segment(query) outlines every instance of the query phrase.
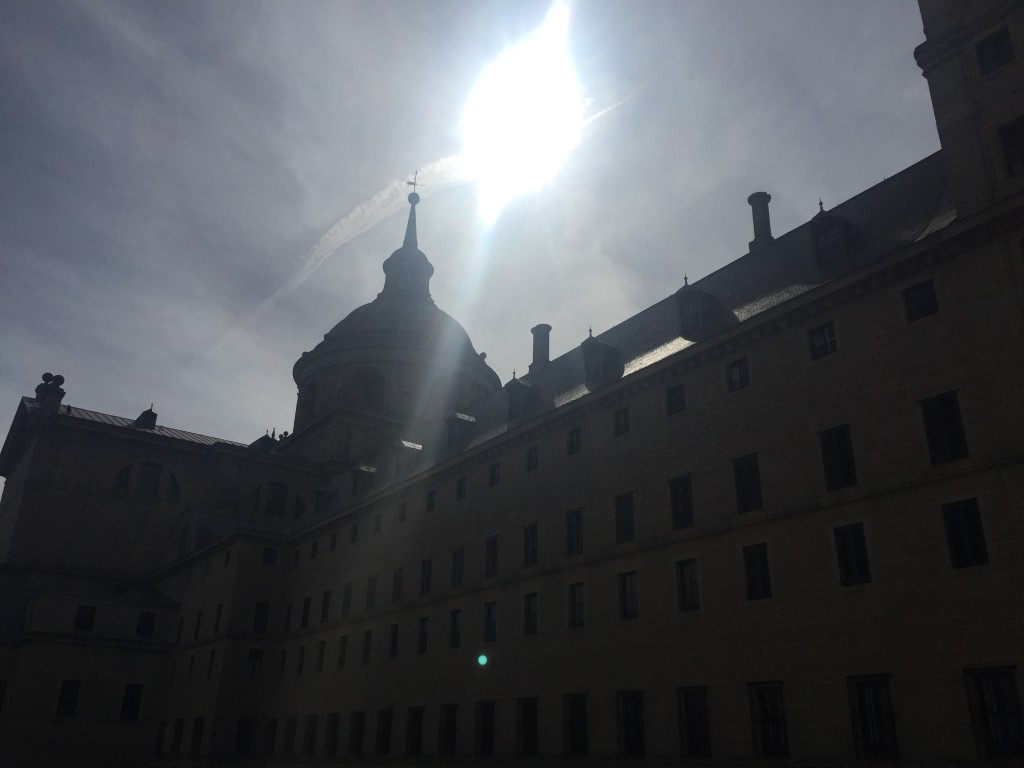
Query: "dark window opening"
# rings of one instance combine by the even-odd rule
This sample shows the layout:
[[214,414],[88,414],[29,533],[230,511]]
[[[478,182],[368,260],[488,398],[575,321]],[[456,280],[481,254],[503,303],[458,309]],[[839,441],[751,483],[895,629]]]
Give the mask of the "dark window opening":
[[56,717],[74,717],[76,713],[79,695],[81,688],[81,680],[74,680],[64,679],[61,684],[56,711]]
[[581,582],[569,584],[567,597],[568,619],[568,626],[572,628],[585,626],[585,597],[584,584]]
[[989,562],[985,537],[977,501],[976,499],[968,499],[943,505],[942,510],[952,566],[958,568],[983,565]]
[[494,751],[495,719],[495,701],[482,701],[476,703],[475,753],[479,755],[492,755]]
[[464,582],[464,574],[465,552],[464,547],[460,546],[452,549],[451,583],[451,587],[455,588],[462,587]]
[[737,505],[737,513],[743,513],[761,509],[763,505],[760,480],[758,456],[756,453],[733,459],[734,480]]
[[929,279],[906,289],[902,293],[905,308],[907,323],[913,322],[938,312],[938,304],[933,280]]
[[447,755],[454,754],[456,749],[457,723],[458,704],[443,704],[440,709],[439,725],[438,754]]
[[455,495],[456,499],[459,500],[465,499],[467,494],[467,477],[461,477],[456,480]]
[[340,736],[340,713],[334,712],[326,714],[325,721],[324,752],[325,756],[336,756],[339,750]]
[[567,555],[578,555],[583,553],[583,508],[578,508],[566,512],[566,551]]
[[372,638],[372,630],[364,630],[362,638],[361,657],[360,661],[364,664],[369,663],[371,654]]
[[136,486],[136,494],[145,497],[155,497],[159,489],[159,485],[162,468],[160,464],[146,463],[141,463],[138,480]]
[[566,455],[572,455],[580,452],[582,445],[582,437],[580,428],[575,428],[566,433]]
[[848,685],[857,757],[872,758],[898,758],[898,749],[894,717],[887,676],[878,676],[848,677]]
[[425,499],[425,512],[432,512],[436,510],[436,490],[432,490],[427,492]]
[[143,688],[142,684],[126,684],[123,694],[120,715],[120,721],[138,721],[141,707]]
[[618,574],[619,598],[619,616],[620,620],[628,620],[637,619],[639,615],[638,608],[637,575],[635,571]]
[[564,752],[569,755],[586,755],[588,750],[587,745],[587,703],[585,694],[568,694],[563,697],[563,718]]
[[272,482],[268,484],[268,497],[265,511],[269,515],[282,515],[286,514],[288,494],[288,486],[281,483]]
[[855,485],[857,481],[852,442],[849,425],[843,425],[819,433],[826,489],[832,491]]
[[523,634],[526,636],[536,635],[538,631],[538,594],[535,592],[523,595]]
[[999,129],[999,136],[1006,164],[1008,176],[1013,177],[1024,175],[1024,118],[1020,118]]
[[629,433],[631,428],[630,409],[628,407],[616,410],[613,414],[613,436],[617,437]]
[[1005,26],[976,43],[975,47],[981,75],[986,76],[1013,60],[1015,56],[1014,46],[1008,28]]
[[834,528],[834,530],[840,578],[840,583],[844,586],[867,583],[871,582],[871,577],[865,536],[862,522],[847,525]]
[[267,565],[276,565],[278,558],[278,550],[275,548],[264,548],[262,556],[262,564]]
[[755,755],[762,757],[785,757],[789,755],[787,728],[781,682],[750,683],[749,692],[754,739]]
[[616,496],[614,501],[615,507],[615,521],[616,543],[625,543],[633,541],[635,537],[634,502],[632,491]]
[[929,450],[932,464],[940,464],[968,456],[968,451],[956,392],[950,392],[920,401]]
[[678,611],[696,610],[700,608],[700,600],[699,579],[696,559],[687,559],[676,563],[677,579]]
[[365,609],[368,611],[372,611],[375,607],[376,584],[377,580],[376,574],[372,576],[368,577],[366,592]]
[[485,557],[484,578],[492,578],[496,576],[498,571],[498,536],[494,535],[487,538],[485,542]]
[[692,484],[691,475],[687,474],[672,478],[669,482],[669,489],[671,518],[673,530],[694,526],[694,513],[692,499]]
[[318,722],[318,715],[313,714],[305,716],[302,751],[304,755],[313,755],[315,750]]
[[534,523],[523,528],[523,563],[524,567],[530,567],[538,565],[538,524]]
[[353,711],[350,716],[350,721],[348,753],[353,756],[357,756],[363,753],[364,747],[365,711]]
[[643,756],[645,752],[644,718],[643,711],[643,694],[639,691],[631,691],[617,693],[618,734],[619,754],[625,756]]
[[705,757],[711,755],[710,719],[708,700],[708,689],[704,687],[688,687],[678,689],[678,705],[681,751],[682,755],[690,757]]
[[837,346],[833,324],[831,321],[808,331],[808,345],[811,360],[816,360],[836,352]]
[[522,698],[517,700],[517,753],[524,755],[538,755],[538,736],[539,732],[538,699],[534,698]]
[[135,634],[139,637],[152,637],[155,631],[156,613],[143,611],[138,614]]
[[727,385],[730,392],[736,391],[749,386],[749,376],[747,358],[742,358],[727,365]]
[[378,711],[377,716],[377,724],[375,738],[375,754],[384,755],[390,754],[391,750],[393,715],[393,709],[383,709]]
[[492,601],[485,604],[484,609],[483,642],[496,642],[497,638],[497,631],[496,627],[497,619],[497,601]]
[[535,471],[539,465],[539,450],[538,446],[533,446],[528,448],[527,448],[525,456],[525,468],[527,472]]
[[459,648],[461,645],[461,615],[462,613],[460,609],[455,609],[450,612],[449,619],[449,648]]
[[409,755],[419,755],[422,751],[422,741],[424,708],[420,706],[408,707],[406,711],[406,741],[405,752]]
[[96,607],[87,605],[78,605],[76,611],[74,622],[74,631],[79,632],[93,632],[96,613]]
[[396,567],[393,572],[392,593],[392,602],[399,602],[403,596],[403,579],[404,569],[401,567]]
[[417,654],[426,654],[428,647],[428,641],[429,617],[421,617],[418,619],[417,630]]
[[494,463],[489,466],[488,473],[488,486],[493,487],[498,485],[500,481],[500,463]]
[[1022,734],[1021,714],[1014,667],[964,670],[972,719],[979,754],[986,757],[1024,756],[1024,738]]
[[770,598],[772,594],[771,588],[767,544],[761,543],[743,547],[743,553],[747,596],[747,600],[754,600]]
[[420,594],[430,594],[432,586],[432,558],[428,557],[423,559],[421,562],[420,587]]
[[671,416],[682,412],[686,410],[685,388],[683,384],[677,384],[665,390],[665,401],[666,415]]

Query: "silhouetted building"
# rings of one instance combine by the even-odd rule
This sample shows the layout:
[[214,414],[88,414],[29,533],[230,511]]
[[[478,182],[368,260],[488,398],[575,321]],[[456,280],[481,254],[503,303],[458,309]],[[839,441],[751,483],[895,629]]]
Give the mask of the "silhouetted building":
[[519,762],[636,761],[642,756],[730,765],[756,757],[791,758],[800,765],[851,765],[856,758],[887,758],[909,764],[1024,755],[1018,667],[1024,653],[1024,574],[1016,548],[1024,539],[1022,344],[1024,340],[1024,14],[1014,2],[920,0],[927,40],[915,52],[932,92],[942,150],[785,234],[772,236],[767,193],[750,195],[755,232],[748,254],[551,360],[547,325],[536,325],[530,373],[502,385],[459,324],[435,306],[428,293],[433,267],[417,246],[414,195],[404,245],[384,262],[384,290],[335,326],[293,369],[298,391],[294,432],[240,444],[164,427],[151,409],[131,420],[64,405],[64,379],[50,375],[20,405],[0,457],[7,482],[0,511],[0,762],[6,765],[97,765],[236,763],[440,762],[514,755]]

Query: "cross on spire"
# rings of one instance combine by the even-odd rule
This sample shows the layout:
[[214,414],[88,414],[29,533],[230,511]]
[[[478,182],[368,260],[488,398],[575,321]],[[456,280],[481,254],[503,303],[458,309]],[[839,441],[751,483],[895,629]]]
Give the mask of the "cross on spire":
[[413,188],[413,193],[416,193],[416,190],[419,185],[418,182],[418,168],[414,174],[414,179],[405,183]]

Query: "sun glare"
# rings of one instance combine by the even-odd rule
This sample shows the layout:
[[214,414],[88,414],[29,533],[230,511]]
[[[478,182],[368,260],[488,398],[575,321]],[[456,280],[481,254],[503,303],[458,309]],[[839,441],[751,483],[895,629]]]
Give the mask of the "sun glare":
[[584,121],[584,98],[568,50],[569,7],[563,2],[556,0],[540,27],[520,42],[506,50],[485,69],[469,95],[462,119],[464,158],[469,178],[477,183],[480,214],[488,224],[493,223],[509,201],[538,189],[555,176],[579,141]]

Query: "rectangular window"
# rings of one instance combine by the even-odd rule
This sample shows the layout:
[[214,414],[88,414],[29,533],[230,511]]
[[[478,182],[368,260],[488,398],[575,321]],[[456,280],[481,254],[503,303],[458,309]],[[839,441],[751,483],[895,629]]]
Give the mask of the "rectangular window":
[[464,572],[465,554],[463,545],[452,549],[451,583],[451,587],[455,588],[462,587],[464,582]]
[[404,502],[399,505],[398,517],[399,523],[406,523],[408,516],[408,502]]
[[280,664],[279,673],[281,677],[284,677],[286,673],[287,651],[285,648],[280,651]]
[[263,653],[262,649],[253,648],[249,649],[246,668],[246,678],[258,678],[262,675]]
[[93,632],[96,613],[96,607],[88,605],[78,605],[76,611],[74,621],[74,631],[79,632]]
[[297,735],[298,718],[294,716],[286,717],[282,742],[282,751],[284,755],[294,755]]
[[298,646],[296,664],[296,675],[302,675],[304,668],[304,664],[306,647],[304,644]]
[[639,691],[630,691],[617,693],[617,709],[619,754],[623,756],[643,756],[645,752],[645,743],[643,705],[643,694]]
[[538,565],[538,524],[534,523],[524,527],[523,532],[523,564],[525,568]]
[[428,644],[428,639],[429,617],[421,617],[418,619],[417,630],[417,654],[424,654],[427,652]]
[[317,648],[316,671],[323,671],[326,651],[326,641],[320,640],[318,643]]
[[682,755],[689,757],[705,757],[711,755],[710,721],[708,699],[708,689],[704,687],[687,687],[678,689],[678,705],[681,751]]
[[498,571],[498,536],[494,535],[487,538],[485,542],[485,555],[484,578],[492,578],[496,576]]
[[318,540],[314,540],[310,543],[309,550],[309,557],[311,560],[316,558],[318,551]]
[[395,623],[390,625],[388,651],[388,658],[393,659],[397,658],[399,647],[399,624]]
[[968,451],[958,402],[957,393],[953,391],[920,401],[932,465],[943,463],[968,456]]
[[476,717],[475,740],[475,754],[482,755],[493,755],[494,751],[495,717],[495,701],[482,701],[476,703],[475,710]]
[[311,607],[311,597],[307,596],[303,601],[300,626],[301,629],[305,629],[309,626]]
[[637,578],[637,573],[634,571],[618,574],[619,600],[619,616],[620,620],[628,620],[637,619],[639,614],[638,609]]
[[263,602],[257,602],[255,605],[252,633],[259,634],[266,634],[269,622],[269,603]]
[[313,755],[315,750],[316,739],[318,723],[318,715],[312,714],[306,716],[304,726],[302,751],[304,755]]
[[439,722],[438,754],[446,755],[455,753],[456,747],[458,704],[441,704]]
[[365,664],[370,662],[372,639],[372,630],[366,629],[363,633],[362,637],[361,658],[361,663]]
[[986,543],[978,506],[977,499],[968,499],[943,505],[942,509],[952,566],[958,568],[983,565],[989,562]]
[[500,463],[494,463],[489,466],[488,473],[488,487],[494,487],[500,484]]
[[582,437],[580,428],[576,428],[566,432],[566,454],[571,455],[579,453],[582,447]]
[[143,611],[138,614],[135,632],[136,636],[141,637],[153,637],[155,630],[156,613],[148,612]]
[[538,698],[522,698],[517,700],[517,753],[523,755],[534,755],[538,754],[539,731]]
[[337,545],[337,532],[332,532],[329,537],[329,552],[335,552]]
[[840,581],[843,586],[870,583],[871,579],[865,535],[862,523],[856,523],[834,528],[836,548],[839,567]]
[[564,753],[570,755],[587,755],[587,703],[585,694],[568,694],[563,696],[563,717]]
[[761,509],[763,505],[759,469],[758,454],[754,453],[737,458],[732,460],[738,514]]
[[372,576],[368,577],[367,583],[366,594],[365,607],[367,611],[373,610],[375,606],[376,580],[377,579],[376,574]]
[[938,305],[933,280],[929,279],[908,288],[902,292],[907,322],[913,322],[938,312]]
[[615,523],[616,543],[625,543],[633,541],[635,537],[633,492],[617,495],[614,500],[615,510]]
[[423,558],[421,562],[420,587],[420,594],[430,594],[432,581],[432,558]]
[[694,516],[692,498],[692,482],[690,473],[672,478],[669,482],[670,510],[673,530],[694,526]]
[[195,654],[192,654],[189,659],[189,662],[187,674],[187,680],[192,680],[194,672],[196,658]]
[[1024,174],[1024,118],[1020,118],[1002,127],[999,131],[999,136],[1003,151],[1008,176],[1015,177]]
[[331,590],[327,590],[322,593],[320,616],[320,622],[324,623],[329,622],[331,598]]
[[436,511],[436,490],[431,490],[427,492],[425,500],[425,512],[431,512]]
[[826,489],[832,491],[851,486],[856,484],[856,473],[852,442],[849,425],[844,425],[820,432],[819,434]]
[[184,731],[184,719],[179,718],[175,720],[172,732],[172,735],[170,747],[170,753],[175,755],[180,753],[182,740]]
[[377,724],[375,738],[375,753],[379,755],[385,755],[390,754],[391,749],[393,718],[393,709],[382,709],[377,711]]
[[676,562],[677,582],[678,606],[679,611],[696,610],[700,608],[700,600],[699,579],[696,558]]
[[353,523],[350,528],[350,543],[356,543],[358,540],[358,532],[359,530],[358,523]]
[[76,713],[79,695],[81,688],[81,680],[74,680],[64,679],[61,684],[56,711],[56,717],[73,717]]
[[523,595],[523,635],[536,635],[538,631],[538,594],[535,592]]
[[578,508],[566,512],[566,549],[567,555],[575,555],[582,554],[583,550],[583,508]]
[[727,385],[728,391],[732,392],[749,386],[749,375],[747,362],[747,358],[742,358],[732,362],[727,365]]
[[461,644],[461,617],[462,611],[458,609],[450,611],[449,622],[449,648],[458,648]]
[[831,321],[822,325],[815,327],[808,331],[808,347],[811,360],[815,360],[832,354],[837,351],[837,347],[833,323]]
[[350,716],[350,723],[348,753],[353,756],[362,755],[364,748],[365,711],[353,711]]
[[536,470],[539,466],[539,446],[532,446],[526,449],[525,458],[525,471],[530,472]]
[[784,757],[789,756],[787,729],[781,682],[750,683],[749,690],[755,753],[758,757]]
[[455,492],[455,496],[457,500],[465,499],[467,494],[467,477],[461,477],[456,480]]
[[340,712],[326,713],[325,722],[324,755],[328,756],[334,756],[338,754],[340,738]]
[[686,407],[685,388],[683,384],[678,384],[665,389],[665,403],[666,415],[671,416],[685,411]]
[[979,66],[980,73],[983,77],[998,69],[1009,62],[1013,61],[1015,54],[1013,43],[1007,27],[1003,26],[998,30],[984,38],[975,44],[975,48]]
[[263,754],[268,756],[273,755],[276,749],[276,745],[278,728],[278,718],[267,718],[263,736]]
[[337,662],[337,666],[339,669],[345,667],[347,658],[347,647],[348,635],[343,635],[339,638]]
[[376,513],[373,518],[373,533],[380,533],[382,529],[382,513]]
[[422,741],[424,708],[420,706],[408,707],[406,711],[406,741],[405,752],[409,755],[419,755],[422,751]]
[[198,640],[200,634],[202,622],[202,611],[197,611],[196,618],[194,628],[193,640]]
[[219,633],[220,624],[222,619],[223,605],[222,603],[218,603],[216,607],[215,618],[213,628],[213,632],[215,635]]
[[613,411],[613,436],[616,437],[629,433],[631,428],[630,415],[630,409],[627,407]]
[[215,664],[216,653],[216,649],[210,649],[208,657],[208,664],[206,674],[208,678],[212,677]]
[[276,565],[278,558],[278,550],[275,548],[264,548],[262,556],[262,564],[267,565]]
[[887,675],[849,677],[847,680],[857,756],[865,758],[898,758],[898,751],[894,717]]
[[346,583],[343,587],[341,610],[341,617],[348,617],[351,612],[353,585],[352,583]]
[[496,627],[497,619],[497,601],[491,601],[484,605],[483,642],[495,642],[497,633]]
[[[195,717],[193,723],[191,741],[189,750],[191,755],[199,755],[201,750],[202,741],[205,724],[205,719],[202,717]],[[251,737],[253,728],[249,727],[248,739],[239,739],[244,742],[239,754],[248,754],[251,749]],[[243,724],[244,718],[239,720],[239,732],[243,733],[246,729]]]
[[1021,714],[1014,667],[998,667],[964,671],[967,685],[971,715],[979,754],[985,757],[1003,757],[1024,755],[1024,738],[1022,734]]
[[748,600],[766,599],[772,596],[771,588],[767,544],[762,543],[743,547],[743,553],[747,596]]
[[585,623],[585,592],[584,583],[578,582],[568,585],[567,603],[568,611],[568,627],[582,627]]
[[403,579],[404,571],[402,567],[398,567],[393,570],[392,595],[392,602],[399,602],[403,596]]
[[141,707],[143,688],[142,684],[126,684],[123,694],[120,716],[120,721],[138,721]]
[[290,603],[286,605],[284,620],[283,632],[287,634],[290,630],[293,609],[293,605],[294,604]]

